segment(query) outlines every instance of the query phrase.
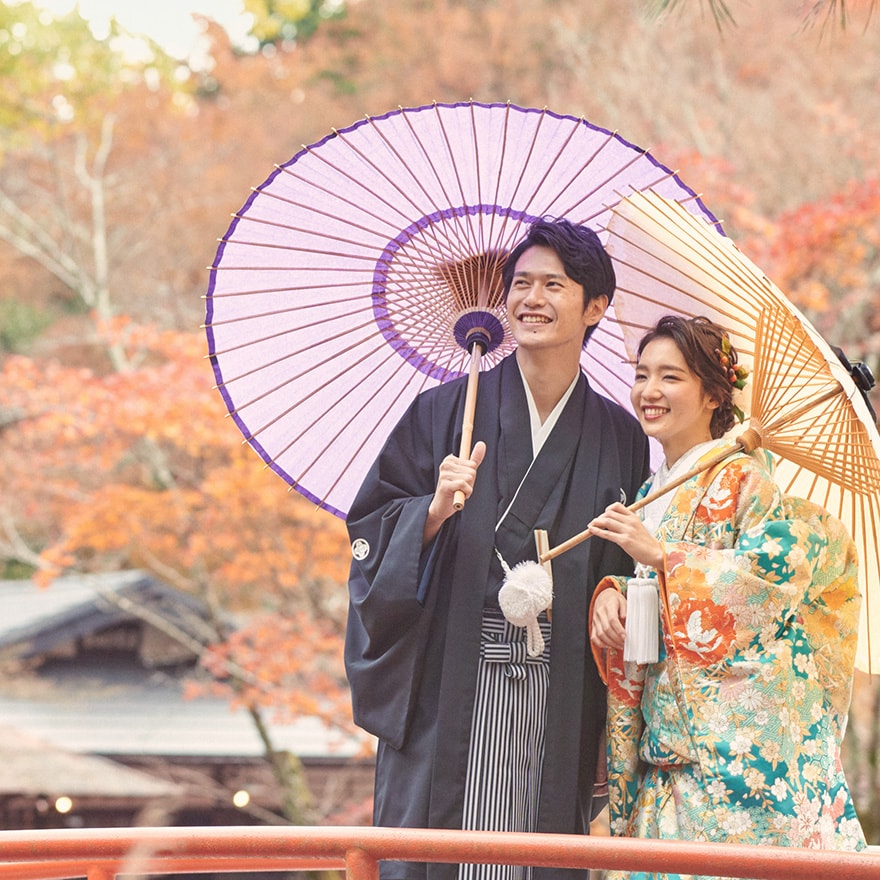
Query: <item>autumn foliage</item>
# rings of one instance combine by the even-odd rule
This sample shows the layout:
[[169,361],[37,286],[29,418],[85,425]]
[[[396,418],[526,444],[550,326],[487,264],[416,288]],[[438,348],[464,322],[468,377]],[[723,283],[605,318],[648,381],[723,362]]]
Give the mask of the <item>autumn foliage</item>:
[[[279,163],[332,130],[397,107],[471,99],[550,107],[617,131],[681,173],[747,254],[851,357],[880,369],[880,182],[877,178],[880,106],[876,75],[880,25],[819,34],[800,27],[801,0],[735,5],[736,28],[723,33],[695,5],[656,21],[639,0],[351,0],[346,4],[261,2],[251,2],[263,48],[251,54],[233,46],[220,26],[205,19],[214,67],[193,72],[154,48],[152,60],[126,61],[109,41],[96,41],[75,13],[55,22],[41,18],[29,3],[0,7],[0,376],[0,555],[8,575],[31,575],[48,584],[59,572],[143,568],[205,601],[213,614],[212,630],[203,635],[203,662],[218,689],[240,703],[290,714],[319,714],[344,728],[351,725],[342,661],[349,551],[344,524],[288,490],[243,441],[214,386],[202,330],[207,270],[230,217]],[[284,17],[301,16],[299,34]]]
[[[66,367],[54,360],[13,355],[5,359],[0,388],[5,407],[17,414],[16,430],[7,430],[0,467],[9,513],[22,525],[24,539],[47,542],[37,576],[44,584],[65,570],[148,569],[170,583],[205,600],[215,613],[216,632],[205,662],[231,694],[250,705],[267,704],[291,714],[320,714],[337,724],[346,725],[340,643],[345,597],[347,541],[342,523],[317,510],[301,496],[286,491],[276,476],[265,469],[224,415],[200,336],[137,326],[121,319],[95,325],[108,345],[122,338],[137,367],[125,372],[100,372],[84,367]],[[232,627],[237,615],[250,622]]]

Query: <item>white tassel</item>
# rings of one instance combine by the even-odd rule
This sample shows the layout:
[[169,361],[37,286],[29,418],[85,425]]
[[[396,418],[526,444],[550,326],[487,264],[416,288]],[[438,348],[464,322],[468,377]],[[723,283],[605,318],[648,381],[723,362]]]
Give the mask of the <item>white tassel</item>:
[[624,651],[625,662],[646,663],[656,663],[659,658],[659,597],[656,579],[632,578],[628,580],[626,599],[626,629]]
[[515,626],[525,627],[527,632],[527,654],[531,657],[538,657],[544,652],[545,643],[537,618],[552,602],[552,579],[548,571],[539,563],[530,561],[521,562],[511,570],[499,555],[506,576],[498,597],[499,605],[506,619]]

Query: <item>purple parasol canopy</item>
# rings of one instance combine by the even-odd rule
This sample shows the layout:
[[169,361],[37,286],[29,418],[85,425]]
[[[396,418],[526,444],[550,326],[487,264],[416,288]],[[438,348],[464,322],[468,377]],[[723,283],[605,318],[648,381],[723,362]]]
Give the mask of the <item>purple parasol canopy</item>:
[[[611,209],[631,193],[649,190],[678,203],[719,232],[716,219],[676,174],[624,139],[581,118],[503,104],[469,102],[402,109],[364,119],[300,151],[256,188],[232,221],[216,252],[207,293],[206,332],[216,383],[232,419],[265,464],[316,505],[344,518],[365,474],[391,430],[417,393],[468,373],[476,338],[484,365],[493,365],[513,350],[499,276],[504,257],[538,217],[564,218],[593,227],[604,242]],[[581,363],[598,391],[628,407],[632,372],[622,331],[611,308],[585,349]]]

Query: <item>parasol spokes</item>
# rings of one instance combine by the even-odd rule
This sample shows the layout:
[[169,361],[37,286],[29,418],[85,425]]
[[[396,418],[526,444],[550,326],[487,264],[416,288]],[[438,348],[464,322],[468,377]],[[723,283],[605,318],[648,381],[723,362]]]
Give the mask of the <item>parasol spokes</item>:
[[[760,314],[757,325],[752,404],[749,427],[714,456],[628,507],[630,511],[636,511],[738,452],[750,452],[760,447],[792,458],[790,445],[801,446],[801,456],[809,461],[809,469],[845,488],[880,494],[880,467],[871,458],[864,467],[854,471],[851,460],[852,445],[826,442],[835,431],[818,431],[811,437],[800,427],[804,423],[830,419],[829,402],[838,401],[845,403],[852,394],[829,370],[816,371],[816,380],[813,384],[804,377],[810,373],[804,365],[816,359],[812,349],[805,344],[810,335],[780,301],[767,306]],[[585,530],[542,554],[538,560],[545,564],[590,537],[590,530]],[[861,422],[855,420],[854,429],[864,428]],[[846,408],[838,407],[838,411],[847,412]]]
[[486,252],[452,261],[446,261],[437,266],[436,272],[448,287],[451,295],[450,300],[460,313],[474,308],[495,309],[503,307],[504,299],[502,276],[502,269],[508,252],[501,250],[491,250]]
[[[452,302],[459,308],[452,329],[452,333],[458,345],[471,354],[467,385],[459,457],[470,457],[481,357],[499,346],[504,340],[504,326],[498,315],[504,308],[502,268],[508,252],[500,250],[492,250],[458,260],[443,262],[436,270],[449,289]],[[461,491],[455,493],[453,504],[455,510],[462,510],[465,499]]]

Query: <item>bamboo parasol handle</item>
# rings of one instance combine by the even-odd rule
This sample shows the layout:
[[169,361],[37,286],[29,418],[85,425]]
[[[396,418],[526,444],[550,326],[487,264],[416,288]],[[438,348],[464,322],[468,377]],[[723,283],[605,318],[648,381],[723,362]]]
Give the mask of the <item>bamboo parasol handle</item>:
[[[763,439],[759,431],[751,427],[728,446],[720,450],[710,459],[693,468],[684,474],[629,506],[628,509],[635,512],[697,475],[713,467],[740,450],[749,452],[762,445]],[[591,534],[588,529],[575,535],[564,542],[549,550],[539,556],[539,563],[546,563],[589,538]]]
[[[482,346],[477,343],[472,346],[470,353],[471,357],[466,394],[462,428],[462,434],[459,452],[459,458],[470,458],[471,450],[477,394],[478,381],[480,369],[480,362],[482,355]],[[453,502],[453,508],[458,512],[464,507],[465,499],[464,492],[456,491]]]

